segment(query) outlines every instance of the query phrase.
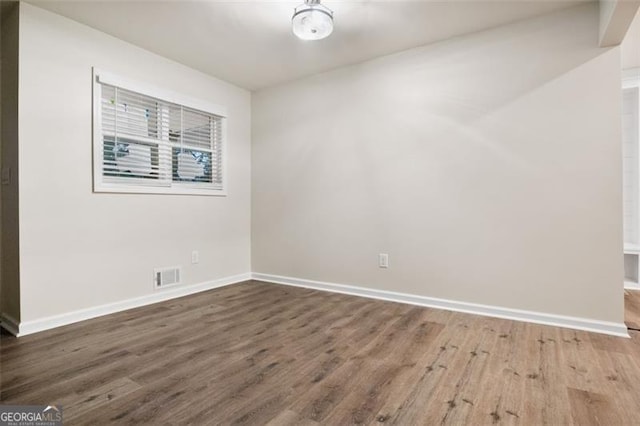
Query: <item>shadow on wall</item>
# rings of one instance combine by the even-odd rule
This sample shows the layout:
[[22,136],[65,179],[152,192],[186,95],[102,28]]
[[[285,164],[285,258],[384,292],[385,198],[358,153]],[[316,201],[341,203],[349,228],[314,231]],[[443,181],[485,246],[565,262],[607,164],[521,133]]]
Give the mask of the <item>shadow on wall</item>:
[[[311,149],[306,118],[313,117],[318,123],[339,120],[342,116],[353,126],[357,124],[378,130],[379,125],[394,119],[394,140],[399,143],[407,140],[403,135],[420,136],[426,124],[431,123],[441,130],[438,134],[429,129],[429,137],[446,136],[451,131],[469,126],[523,96],[608,51],[597,47],[598,9],[588,4],[536,18],[402,52],[315,76],[289,86],[298,92],[285,115],[280,109],[271,110],[271,115],[263,113],[261,121],[253,125],[257,133],[262,133],[261,123],[269,125],[270,130],[278,127],[270,125],[280,119],[285,119],[290,133],[296,133],[296,123],[305,123],[299,138],[300,149]],[[351,136],[342,134],[332,135],[330,126],[322,131],[323,138]],[[357,110],[352,108],[354,98],[367,108]],[[341,92],[330,97],[325,95],[338,85]],[[401,135],[396,132],[398,122],[406,126]],[[305,158],[296,154],[298,161]],[[257,93],[270,93],[268,89]]]
[[[516,146],[523,141],[517,135],[530,136],[531,131],[549,124],[533,119],[524,127],[520,121],[510,122],[499,112],[608,51],[597,47],[598,9],[590,3],[539,17],[413,49],[325,73],[283,86],[258,92],[257,102],[263,94],[280,107],[262,110],[254,119],[253,132],[267,139],[271,137],[294,142],[288,143],[286,176],[316,174],[318,186],[332,185],[332,179],[321,179],[335,173],[335,168],[346,167],[353,176],[366,175],[363,185],[379,185],[371,171],[384,155],[388,161],[405,160],[406,151],[397,149],[403,145],[414,153],[410,164],[419,158],[416,153],[425,153],[442,145],[460,144],[460,155],[469,155],[469,145],[476,145],[480,157],[491,155],[506,166],[536,174],[536,158],[525,148]],[[338,161],[346,150],[352,150],[360,159],[358,163]],[[427,154],[426,161],[409,167],[440,169],[443,163],[429,164]],[[327,159],[323,173],[318,174],[315,167],[309,168],[307,160],[313,164]],[[294,187],[308,180],[287,180]],[[349,182],[333,183],[336,190]],[[508,137],[512,145],[506,145],[502,137]],[[367,155],[378,156],[368,162]],[[545,163],[553,159],[539,158]],[[282,154],[273,152],[265,156]]]

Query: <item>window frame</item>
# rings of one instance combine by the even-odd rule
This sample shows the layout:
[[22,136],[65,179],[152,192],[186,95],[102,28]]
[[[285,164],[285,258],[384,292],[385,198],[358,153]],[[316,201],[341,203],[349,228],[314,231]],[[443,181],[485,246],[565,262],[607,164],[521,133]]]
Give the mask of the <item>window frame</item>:
[[[190,97],[151,85],[112,74],[94,67],[92,71],[92,152],[93,193],[127,193],[222,196],[227,196],[227,113],[226,108],[203,100]],[[201,183],[173,181],[171,165],[168,171],[168,180],[164,183],[131,178],[122,179],[135,179],[135,183],[128,184],[126,180],[120,182],[106,181],[103,168],[104,145],[102,123],[102,84],[106,84],[195,110],[221,117],[221,141],[220,148],[222,188],[204,188]],[[149,140],[148,142],[173,148],[173,144],[168,141]],[[216,152],[212,147],[206,151]],[[143,138],[131,137],[137,139],[143,140]]]

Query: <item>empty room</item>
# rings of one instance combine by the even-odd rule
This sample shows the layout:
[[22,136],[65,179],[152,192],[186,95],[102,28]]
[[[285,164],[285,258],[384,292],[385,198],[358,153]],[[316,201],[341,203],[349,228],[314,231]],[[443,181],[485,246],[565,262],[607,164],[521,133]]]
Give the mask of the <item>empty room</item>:
[[0,2],[0,425],[181,424],[204,425],[640,425],[640,0],[243,1],[219,0],[31,0]]

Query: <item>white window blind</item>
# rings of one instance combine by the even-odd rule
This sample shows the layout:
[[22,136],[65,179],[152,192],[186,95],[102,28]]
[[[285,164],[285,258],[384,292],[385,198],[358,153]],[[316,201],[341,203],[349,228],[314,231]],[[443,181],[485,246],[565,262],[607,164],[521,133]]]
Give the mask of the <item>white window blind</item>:
[[96,191],[119,192],[153,192],[210,194],[221,193],[224,189],[224,170],[223,157],[224,143],[224,116],[163,99],[158,96],[106,83],[98,77],[95,81],[94,111],[97,125],[94,134],[94,186]]

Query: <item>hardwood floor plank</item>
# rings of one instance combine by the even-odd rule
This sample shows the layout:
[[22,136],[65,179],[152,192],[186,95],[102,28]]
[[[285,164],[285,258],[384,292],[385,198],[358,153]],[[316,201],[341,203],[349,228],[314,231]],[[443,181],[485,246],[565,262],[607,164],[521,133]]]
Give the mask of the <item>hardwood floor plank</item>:
[[[483,327],[476,333],[467,335],[465,340],[453,340],[449,347],[455,350],[455,355],[452,361],[447,364],[444,379],[444,384],[440,386],[433,401],[436,409],[430,411],[425,417],[425,423],[432,424],[436,423],[443,424],[460,424],[465,422],[472,412],[474,406],[480,402],[480,397],[477,393],[476,385],[486,373],[489,363],[490,355],[493,345],[494,332]],[[490,413],[486,412],[485,416],[488,420]],[[486,319],[482,319],[481,324],[485,324]]]
[[276,417],[267,423],[266,426],[315,426],[319,425],[319,423],[306,419],[302,418],[299,414],[294,412],[290,410],[284,410]]
[[68,424],[235,424],[242,425],[395,424],[399,425],[464,424],[558,425],[635,424],[640,407],[640,332],[631,332],[631,340],[331,293],[251,281],[78,323],[18,339],[0,334],[0,401],[4,404],[62,404]]
[[486,325],[483,329],[485,336],[476,356],[486,357],[486,364],[484,369],[478,372],[478,376],[474,383],[480,382],[484,384],[480,393],[475,386],[463,390],[457,400],[464,409],[451,414],[451,424],[456,424],[456,418],[469,424],[508,423],[508,420],[513,420],[519,417],[518,410],[513,408],[509,403],[505,390],[511,380],[517,378],[509,367],[511,344],[507,337],[510,330],[505,323],[491,319],[486,319]]
[[617,425],[624,424],[623,420],[619,415],[611,398],[602,394],[571,388],[567,388],[571,409],[573,419],[576,424],[587,426],[594,425]]
[[628,327],[638,330],[640,330],[640,290],[629,290],[625,289],[624,295],[625,303],[625,322]]
[[119,398],[127,397],[131,393],[140,389],[140,385],[127,378],[119,378],[100,387],[88,391],[76,393],[68,398],[69,402],[61,399],[60,403],[69,414],[65,416],[65,421],[72,421],[76,418],[81,416],[88,411],[107,404]]

